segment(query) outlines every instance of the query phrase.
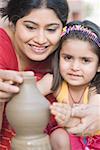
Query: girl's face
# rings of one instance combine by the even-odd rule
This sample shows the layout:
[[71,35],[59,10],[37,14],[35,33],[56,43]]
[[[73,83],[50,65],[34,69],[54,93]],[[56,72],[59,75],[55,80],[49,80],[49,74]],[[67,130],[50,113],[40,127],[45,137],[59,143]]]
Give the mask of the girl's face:
[[14,39],[15,47],[17,51],[18,54],[23,58],[23,57],[25,58],[26,57],[32,60],[40,61],[45,59],[57,48],[59,40],[60,40],[63,26],[62,27],[62,23],[53,10],[45,8],[38,8],[40,9],[36,9],[32,10],[30,14],[18,20],[15,27]]
[[67,83],[72,86],[80,86],[87,85],[93,78],[98,70],[99,59],[97,55],[93,52],[91,45],[90,46],[89,42],[79,40],[75,39],[70,39],[66,41],[65,40],[62,46],[62,48],[60,52],[60,72],[62,76]]

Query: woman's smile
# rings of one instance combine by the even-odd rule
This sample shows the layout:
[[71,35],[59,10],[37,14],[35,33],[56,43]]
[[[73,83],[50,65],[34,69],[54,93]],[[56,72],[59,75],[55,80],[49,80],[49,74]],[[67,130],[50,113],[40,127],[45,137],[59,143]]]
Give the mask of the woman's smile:
[[30,48],[34,53],[41,54],[46,52],[48,47],[49,46],[37,46],[29,44]]

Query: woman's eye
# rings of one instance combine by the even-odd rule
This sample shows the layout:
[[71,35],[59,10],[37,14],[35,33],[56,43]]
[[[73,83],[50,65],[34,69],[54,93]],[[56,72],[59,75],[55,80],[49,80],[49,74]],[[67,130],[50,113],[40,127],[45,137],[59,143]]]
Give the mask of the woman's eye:
[[30,30],[33,30],[37,28],[29,25],[26,25],[26,28]]
[[46,30],[50,32],[55,32],[57,30],[54,28],[50,28]]

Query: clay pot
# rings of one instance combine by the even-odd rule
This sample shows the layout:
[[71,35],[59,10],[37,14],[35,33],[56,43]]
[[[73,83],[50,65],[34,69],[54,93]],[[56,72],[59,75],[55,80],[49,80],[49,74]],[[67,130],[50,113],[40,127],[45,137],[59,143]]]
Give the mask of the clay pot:
[[26,72],[23,75],[24,81],[22,85],[20,85],[20,92],[14,96],[8,104],[7,103],[6,112],[7,118],[11,126],[14,130],[16,132],[16,136],[12,139],[12,149],[15,150],[49,150],[51,149],[48,136],[44,133],[44,129],[45,129],[47,124],[48,124],[50,114],[49,109],[49,105],[50,105],[47,99],[42,95],[38,89],[37,89],[35,80],[33,75],[30,74]]

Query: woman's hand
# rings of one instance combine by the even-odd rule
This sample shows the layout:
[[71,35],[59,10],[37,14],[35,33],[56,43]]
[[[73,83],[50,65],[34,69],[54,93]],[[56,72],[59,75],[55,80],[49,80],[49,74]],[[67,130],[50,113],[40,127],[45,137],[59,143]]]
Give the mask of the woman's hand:
[[62,103],[53,103],[50,108],[51,109],[51,113],[56,116],[55,117],[55,118],[59,125],[64,126],[62,127],[66,127],[66,125],[68,121],[70,118],[71,113],[71,109],[70,105]]
[[18,93],[20,91],[19,87],[19,83],[20,85],[23,81],[23,75],[24,73],[33,74],[33,72],[21,72],[6,70],[0,70],[0,130],[2,126],[3,115],[4,107],[4,103],[10,100],[10,99],[13,95],[14,93]]
[[81,120],[80,124],[73,128],[68,129],[68,130],[70,133],[79,134],[90,135],[95,133],[93,132],[97,132],[95,131],[100,130],[100,105],[84,104],[80,104],[78,105],[74,105],[72,111],[72,116],[75,117],[80,117],[81,119]]
[[[21,72],[6,70],[0,70],[0,104],[1,102],[5,102],[7,101],[11,98],[14,93],[18,93],[20,89],[19,88],[19,83],[20,85],[23,81],[23,73],[25,72]],[[32,75],[32,72],[28,72],[26,73],[31,73]]]

